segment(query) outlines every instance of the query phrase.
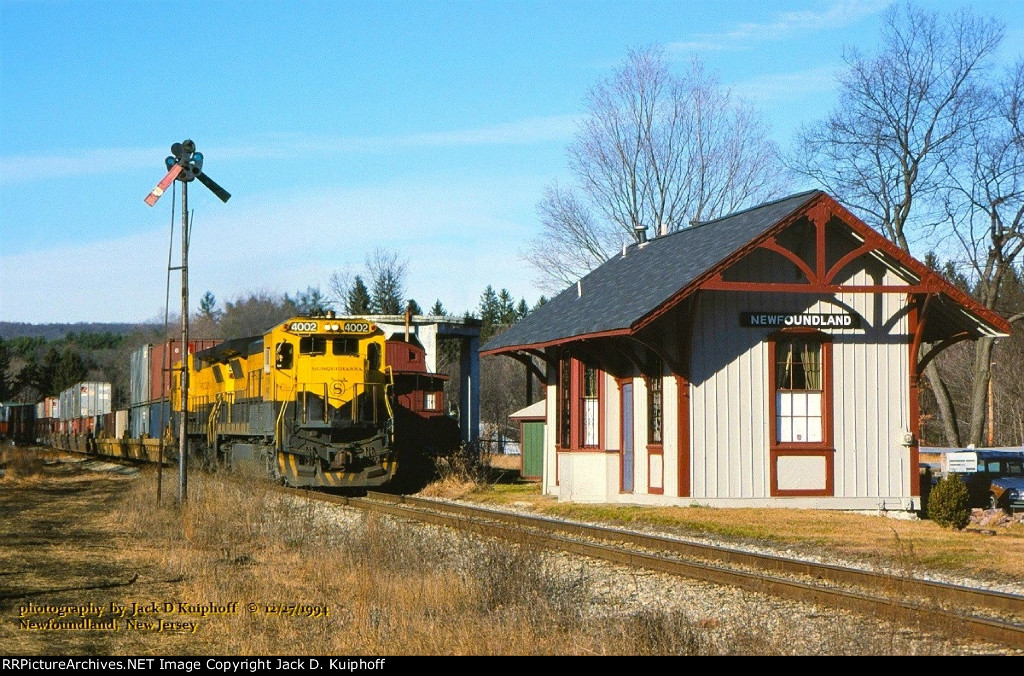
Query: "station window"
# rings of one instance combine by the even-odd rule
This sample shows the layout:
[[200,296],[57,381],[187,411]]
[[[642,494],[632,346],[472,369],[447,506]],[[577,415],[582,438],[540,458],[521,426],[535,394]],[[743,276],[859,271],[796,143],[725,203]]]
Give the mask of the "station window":
[[571,402],[572,398],[571,381],[571,369],[572,363],[570,357],[563,357],[559,362],[559,402],[558,419],[559,443],[562,448],[571,448]]
[[590,447],[599,445],[599,401],[600,388],[599,373],[597,369],[589,366],[583,366],[582,373],[582,389],[581,410],[582,434],[581,445]]
[[601,404],[602,372],[598,369],[566,356],[559,361],[558,384],[558,409],[556,414],[558,429],[558,446],[563,449],[573,449],[599,447],[602,442],[601,428],[602,414]]
[[660,374],[662,370],[659,362],[656,372],[658,374],[647,379],[648,436],[648,443],[655,445],[663,444],[663,379]]
[[829,335],[815,331],[790,329],[774,334],[770,340],[770,373],[769,400],[771,427],[770,472],[770,495],[775,496],[834,496],[835,451],[833,443],[831,356],[832,344]]
[[781,443],[821,443],[824,439],[823,415],[822,346],[821,341],[814,337],[795,336],[777,341],[775,349],[776,397],[776,442]]

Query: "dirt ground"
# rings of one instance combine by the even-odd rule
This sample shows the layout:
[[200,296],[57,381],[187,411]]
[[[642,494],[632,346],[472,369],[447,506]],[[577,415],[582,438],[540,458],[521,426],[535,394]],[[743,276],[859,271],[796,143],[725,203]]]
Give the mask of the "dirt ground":
[[[0,478],[0,655],[77,655],[220,653],[217,643],[199,643],[181,626],[168,633],[130,627],[124,618],[114,618],[112,611],[141,603],[191,601],[199,590],[167,567],[163,550],[137,551],[151,540],[139,536],[139,526],[119,522],[127,499],[136,514],[142,514],[143,530],[157,532],[156,510],[141,502],[137,469],[72,457],[14,455],[4,450],[0,462],[6,475]],[[567,505],[540,494],[536,484],[512,481],[487,486],[468,498],[494,504],[513,503],[539,513],[640,527],[653,525],[675,531],[709,533],[737,541],[755,539],[779,542],[796,550],[822,550],[836,555],[908,563],[913,569],[975,570],[1005,581],[1021,579],[1024,538],[1020,526],[955,533],[927,521],[907,522],[861,515],[816,512],[811,510],[718,510],[703,508],[650,508]],[[231,561],[213,569],[236,576],[248,563],[234,552],[213,554]],[[163,501],[173,503],[177,491],[173,481],[165,481]],[[504,467],[509,458],[493,458],[490,467],[514,472],[517,467]],[[258,536],[249,557],[258,557]],[[225,623],[224,632],[239,628]]]
[[93,655],[116,654],[127,640],[123,632],[83,630],[88,622],[103,624],[109,622],[111,602],[122,605],[131,598],[165,596],[173,591],[174,580],[162,581],[131,564],[125,554],[125,541],[107,515],[137,471],[126,471],[106,463],[92,463],[76,460],[21,469],[22,476],[15,478],[8,462],[7,475],[0,483],[0,654],[15,655],[89,654]]

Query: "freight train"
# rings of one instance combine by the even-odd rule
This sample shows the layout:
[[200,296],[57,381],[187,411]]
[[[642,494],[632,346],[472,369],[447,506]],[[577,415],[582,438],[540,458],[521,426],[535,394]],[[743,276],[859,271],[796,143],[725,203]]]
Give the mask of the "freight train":
[[181,425],[181,371],[187,369],[187,412],[185,430],[191,455],[210,468],[251,467],[292,486],[414,489],[430,475],[435,457],[458,449],[460,438],[457,421],[445,414],[444,387],[447,376],[427,372],[423,346],[407,331],[389,336],[369,318],[327,315],[294,317],[259,335],[223,341],[195,341],[183,355],[178,340],[144,347],[132,354],[130,366],[130,409],[114,412],[110,410],[110,386],[106,383],[81,383],[35,406],[35,437],[42,442],[58,448],[110,456],[147,460],[176,459]]

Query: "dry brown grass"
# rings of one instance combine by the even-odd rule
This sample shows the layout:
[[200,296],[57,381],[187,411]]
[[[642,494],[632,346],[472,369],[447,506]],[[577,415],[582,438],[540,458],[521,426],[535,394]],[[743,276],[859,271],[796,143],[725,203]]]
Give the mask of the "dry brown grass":
[[521,506],[529,505],[538,514],[714,538],[727,543],[763,542],[800,552],[865,561],[897,571],[933,570],[957,574],[970,574],[1001,582],[1016,581],[1024,585],[1024,525],[1017,523],[995,529],[987,529],[971,526],[962,531],[946,529],[929,520],[903,520],[880,515],[804,509],[720,509],[704,507],[653,507],[560,503],[554,497],[541,495],[539,485],[515,485],[494,487],[465,495],[466,500],[497,505],[515,503]]
[[41,449],[34,447],[12,446],[4,444],[0,449],[0,469],[4,470],[0,481],[8,483],[20,482],[39,476],[42,471],[44,455]]
[[[0,591],[0,644],[8,654],[346,654],[350,655],[551,654],[788,654],[805,650],[787,638],[796,632],[782,612],[763,618],[756,607],[728,622],[701,613],[642,606],[611,607],[583,565],[523,546],[491,542],[437,528],[412,526],[265,490],[260,478],[240,482],[196,473],[190,477],[190,499],[184,512],[174,506],[175,473],[165,471],[164,502],[155,506],[155,473],[135,479],[91,473],[63,475],[44,468],[45,486],[23,484],[0,492]],[[18,628],[18,607],[29,601],[45,605],[93,603],[102,607],[155,603],[155,612],[119,619],[118,631],[30,631]],[[900,636],[868,632],[862,625],[839,616],[823,618],[815,652],[834,654],[889,654],[943,650],[942,644],[912,646]],[[196,632],[129,630],[127,619],[198,623]],[[177,604],[215,604],[229,609],[202,617]],[[291,615],[272,612],[273,607],[293,604],[299,611]]]

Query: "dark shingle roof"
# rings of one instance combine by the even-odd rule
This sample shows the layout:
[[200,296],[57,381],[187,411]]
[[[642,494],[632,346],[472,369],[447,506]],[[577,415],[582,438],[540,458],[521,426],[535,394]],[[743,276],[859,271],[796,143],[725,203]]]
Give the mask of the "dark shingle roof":
[[575,284],[483,346],[482,351],[549,343],[567,338],[627,329],[666,302],[677,292],[819,195],[822,191],[814,190],[793,195],[653,239],[643,245],[631,245],[624,256],[619,253],[581,279],[582,297]]

